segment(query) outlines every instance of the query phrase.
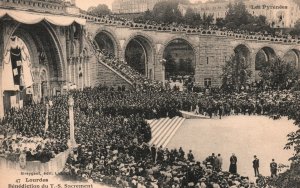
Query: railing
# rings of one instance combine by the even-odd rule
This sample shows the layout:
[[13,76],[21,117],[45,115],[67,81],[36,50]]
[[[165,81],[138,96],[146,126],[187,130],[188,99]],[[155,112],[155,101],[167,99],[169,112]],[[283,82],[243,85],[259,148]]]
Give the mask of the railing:
[[135,70],[129,65],[117,59],[111,59],[103,54],[99,52],[97,47],[93,42],[92,40],[85,36],[86,39],[94,54],[97,59],[97,61],[107,67],[111,70],[117,74],[130,84],[132,85],[134,84],[137,86],[142,85],[146,86],[159,87],[163,84],[158,83],[157,81],[151,80],[142,75]]
[[101,55],[102,56],[98,51],[97,48],[94,44],[93,41],[92,41],[85,36],[85,38],[88,44],[92,50],[94,55],[99,63],[103,64],[105,66],[121,77],[123,79],[131,85],[133,85],[134,80],[133,80],[125,74],[118,70],[116,70],[116,68],[111,66],[101,59]]
[[51,1],[31,0],[0,0],[0,7],[11,8],[16,8],[24,10],[28,10],[29,9],[34,11],[43,12],[51,12],[57,14],[61,14],[65,13],[66,9],[66,7],[63,1],[57,0],[56,2],[55,0]]
[[85,14],[79,14],[79,17],[87,20],[92,22],[104,24],[130,28],[135,29],[154,31],[163,32],[180,33],[184,33],[192,35],[213,35],[221,37],[231,37],[237,39],[249,40],[264,41],[277,42],[281,43],[285,43],[300,44],[300,40],[297,38],[287,37],[273,37],[269,35],[264,35],[255,33],[253,34],[243,34],[231,31],[225,31],[212,29],[192,28],[187,27],[189,26],[183,27],[166,26],[146,24],[135,23],[132,21],[123,21],[115,20],[108,18],[103,18]]
[[58,154],[48,162],[44,163],[42,163],[39,161],[27,161],[26,164],[25,168],[21,168],[21,164],[17,161],[11,161],[7,159],[4,157],[0,157],[0,169],[6,170],[4,169],[20,171],[25,172],[23,171],[30,172],[39,172],[43,173],[45,172],[58,173],[62,171],[64,167],[71,149],[69,149],[65,151]]

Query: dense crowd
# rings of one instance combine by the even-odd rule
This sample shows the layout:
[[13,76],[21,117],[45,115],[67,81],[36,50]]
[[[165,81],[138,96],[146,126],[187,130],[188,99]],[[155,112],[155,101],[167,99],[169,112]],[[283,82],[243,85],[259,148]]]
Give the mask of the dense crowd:
[[98,60],[102,62],[116,70],[123,76],[127,79],[134,84],[135,87],[149,87],[157,89],[161,88],[163,85],[161,82],[149,79],[148,79],[130,66],[128,65],[126,61],[118,59],[110,52],[105,49],[100,49],[95,45],[91,36],[88,32],[87,35],[87,39],[94,51],[94,55],[98,58]]
[[[105,86],[100,86],[93,88],[87,88],[82,91],[73,91],[69,93],[74,97],[75,136],[78,146],[69,157],[65,168],[62,174],[67,178],[85,180],[92,179],[93,181],[123,187],[249,187],[253,187],[247,178],[221,170],[220,166],[216,168],[215,164],[210,161],[199,162],[195,160],[191,151],[186,154],[181,148],[169,150],[158,146],[150,146],[146,143],[151,139],[151,128],[144,120],[165,117],[172,117],[180,115],[179,110],[191,111],[212,117],[215,115],[221,117],[227,115],[249,114],[266,115],[276,118],[280,115],[287,115],[291,106],[300,98],[289,90],[256,92],[258,91],[227,94],[217,90],[211,93],[180,92],[169,90],[143,89],[139,88],[134,90],[126,88],[116,89]],[[52,97],[46,100],[49,105],[48,126],[46,131],[45,126],[46,104],[33,104],[18,110],[11,109],[1,122],[1,152],[6,158],[16,160],[22,151],[26,153],[27,160],[39,160],[45,163],[60,152],[64,151],[68,148],[67,144],[69,128],[68,123],[68,95]]]

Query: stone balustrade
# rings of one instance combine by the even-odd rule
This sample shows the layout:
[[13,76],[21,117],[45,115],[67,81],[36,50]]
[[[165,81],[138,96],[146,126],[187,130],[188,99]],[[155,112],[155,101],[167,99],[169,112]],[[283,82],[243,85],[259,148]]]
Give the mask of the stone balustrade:
[[66,9],[66,7],[64,3],[64,1],[58,0],[47,0],[41,1],[43,0],[0,0],[0,7],[3,8],[8,8],[26,10],[32,10],[38,12],[48,12],[58,14],[64,14]]
[[251,40],[261,42],[265,41],[272,42],[284,43],[293,44],[300,44],[300,39],[296,38],[273,37],[269,35],[267,36],[256,34],[251,35],[236,33],[230,31],[212,30],[196,28],[191,28],[167,26],[152,25],[148,24],[135,23],[130,21],[129,22],[114,20],[106,18],[102,18],[90,15],[84,14],[79,14],[79,17],[82,18],[86,19],[87,21],[94,22],[107,25],[110,26],[125,27],[129,28],[142,30],[147,31],[168,32],[175,33],[185,33],[189,35],[211,35],[222,37],[226,37],[243,40]]

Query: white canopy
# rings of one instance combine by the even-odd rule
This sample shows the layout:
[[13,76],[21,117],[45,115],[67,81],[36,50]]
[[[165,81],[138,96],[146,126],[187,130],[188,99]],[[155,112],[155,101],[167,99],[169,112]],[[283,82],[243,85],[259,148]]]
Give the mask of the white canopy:
[[0,18],[4,17],[6,15],[21,23],[28,24],[35,24],[45,20],[52,24],[59,26],[68,26],[75,22],[81,25],[85,25],[87,20],[80,18],[75,17],[60,15],[43,14],[39,13],[25,11],[15,10],[0,9]]

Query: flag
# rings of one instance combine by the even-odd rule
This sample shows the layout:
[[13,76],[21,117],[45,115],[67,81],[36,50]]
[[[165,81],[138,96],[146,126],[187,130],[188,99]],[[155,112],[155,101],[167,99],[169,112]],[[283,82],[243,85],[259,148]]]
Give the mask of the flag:
[[13,81],[14,73],[12,67],[11,61],[11,57],[10,50],[7,50],[7,51],[4,57],[3,62],[3,73],[2,85],[3,91],[17,91],[20,89],[17,87],[15,87],[14,80]]
[[21,51],[22,61],[21,66],[22,64],[22,84],[25,88],[29,87],[33,85],[33,78],[31,70],[31,64],[29,52],[24,42],[20,40]]

